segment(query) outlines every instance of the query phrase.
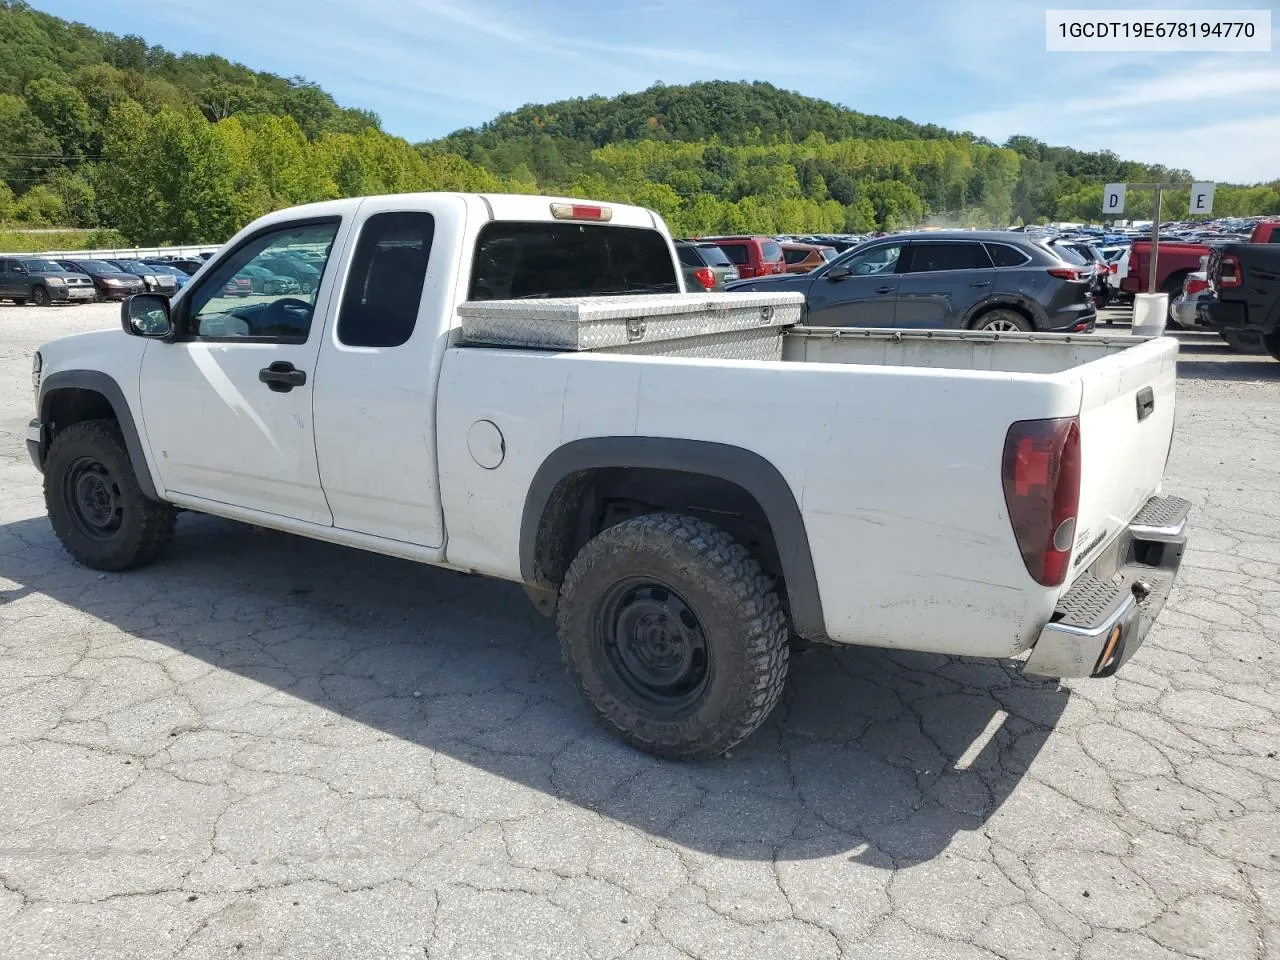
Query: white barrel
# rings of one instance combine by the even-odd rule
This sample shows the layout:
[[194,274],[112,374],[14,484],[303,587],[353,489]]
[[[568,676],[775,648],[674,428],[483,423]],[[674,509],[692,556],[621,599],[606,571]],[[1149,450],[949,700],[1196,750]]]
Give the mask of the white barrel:
[[1152,337],[1163,335],[1168,319],[1169,298],[1167,294],[1135,294],[1131,333],[1135,336]]

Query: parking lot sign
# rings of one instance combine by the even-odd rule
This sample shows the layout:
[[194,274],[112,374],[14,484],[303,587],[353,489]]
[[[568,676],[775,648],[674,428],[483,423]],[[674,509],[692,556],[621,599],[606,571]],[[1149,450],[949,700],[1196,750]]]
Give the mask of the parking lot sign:
[[1212,210],[1215,186],[1214,182],[1198,182],[1192,184],[1190,199],[1190,214],[1210,214]]
[[1126,192],[1126,183],[1113,183],[1105,185],[1103,201],[1103,214],[1119,214],[1124,212]]

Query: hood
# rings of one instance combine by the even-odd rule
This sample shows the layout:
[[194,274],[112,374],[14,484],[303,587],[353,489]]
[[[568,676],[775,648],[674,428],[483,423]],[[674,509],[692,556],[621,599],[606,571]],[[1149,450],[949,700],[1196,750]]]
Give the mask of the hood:
[[60,268],[55,270],[51,270],[29,271],[34,275],[52,277],[64,277],[87,278],[85,273],[78,271],[71,271],[64,268]]

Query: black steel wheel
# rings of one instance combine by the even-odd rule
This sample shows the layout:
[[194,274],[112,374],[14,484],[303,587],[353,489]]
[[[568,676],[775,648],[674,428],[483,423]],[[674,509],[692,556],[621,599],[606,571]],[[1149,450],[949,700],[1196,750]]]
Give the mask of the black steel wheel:
[[101,542],[109,541],[119,530],[123,522],[124,498],[118,479],[114,476],[110,468],[94,457],[90,455],[76,458],[63,472],[61,486],[64,505],[69,517],[83,536]]
[[668,585],[643,578],[632,578],[617,583],[596,602],[594,610],[594,637],[618,678],[637,697],[663,713],[677,713],[695,701],[707,682],[710,664],[706,638],[696,616],[683,597]]
[[44,465],[44,492],[46,508],[56,536],[70,555],[82,563],[97,570],[120,571],[143,565],[155,559],[171,539],[177,513],[171,505],[147,498],[138,482],[118,424],[110,420],[95,420],[72,424],[61,430],[53,439]]

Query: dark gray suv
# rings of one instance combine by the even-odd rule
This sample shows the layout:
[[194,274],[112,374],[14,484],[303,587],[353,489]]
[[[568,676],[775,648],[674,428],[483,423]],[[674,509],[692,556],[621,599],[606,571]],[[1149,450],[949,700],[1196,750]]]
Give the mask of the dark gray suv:
[[1092,269],[1068,262],[1040,242],[1017,233],[956,231],[903,234],[879,238],[854,247],[814,273],[746,280],[727,285],[730,291],[799,291],[806,295],[803,323],[816,326],[1078,332],[1092,331],[1097,316],[1089,291],[1094,278]]

